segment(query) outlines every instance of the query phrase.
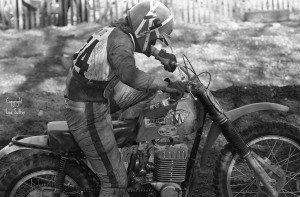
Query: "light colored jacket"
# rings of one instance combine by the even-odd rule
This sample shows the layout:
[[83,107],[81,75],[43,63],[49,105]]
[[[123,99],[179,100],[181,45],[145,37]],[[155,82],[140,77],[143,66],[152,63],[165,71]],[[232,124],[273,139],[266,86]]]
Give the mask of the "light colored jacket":
[[145,91],[156,89],[165,89],[166,83],[160,78],[148,74],[138,69],[135,64],[134,54],[135,50],[135,45],[133,37],[131,35],[124,32],[119,27],[106,27],[97,33],[93,34],[81,48],[74,54],[73,63],[67,78],[67,84],[64,96],[74,101],[87,101],[102,102],[108,97],[103,95],[104,91],[111,89],[120,80],[125,84],[135,89]]

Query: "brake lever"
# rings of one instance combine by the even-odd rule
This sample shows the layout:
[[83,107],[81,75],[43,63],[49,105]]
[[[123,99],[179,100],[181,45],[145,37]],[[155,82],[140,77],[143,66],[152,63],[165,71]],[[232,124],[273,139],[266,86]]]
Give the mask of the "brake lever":
[[197,99],[192,92],[193,88],[192,88],[194,84],[192,83],[194,82],[189,81],[186,86],[187,90],[187,91],[191,96],[194,100],[198,100]]
[[169,63],[173,66],[176,66],[177,67],[187,75],[189,82],[191,78],[191,77],[186,67],[185,69],[180,63],[175,62],[171,62]]

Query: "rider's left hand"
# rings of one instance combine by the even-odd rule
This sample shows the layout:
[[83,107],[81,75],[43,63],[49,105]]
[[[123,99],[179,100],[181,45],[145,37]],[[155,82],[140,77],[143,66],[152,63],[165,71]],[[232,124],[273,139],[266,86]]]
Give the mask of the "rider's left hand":
[[[175,92],[169,92],[171,99],[178,100],[182,98],[184,94],[184,92],[188,91],[187,90],[186,87],[184,83],[180,81],[176,81],[174,82],[168,81],[169,83],[168,87],[166,88],[169,89],[167,88],[172,89],[178,90]],[[168,90],[165,91],[168,92]]]

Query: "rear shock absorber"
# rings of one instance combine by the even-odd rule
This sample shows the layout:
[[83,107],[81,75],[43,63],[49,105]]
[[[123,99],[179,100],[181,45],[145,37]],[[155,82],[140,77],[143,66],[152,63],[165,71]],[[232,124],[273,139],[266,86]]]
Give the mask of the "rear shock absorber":
[[60,156],[59,170],[57,175],[56,177],[55,184],[54,197],[60,197],[61,192],[62,193],[64,189],[65,173],[67,161],[67,158],[63,157],[65,156]]

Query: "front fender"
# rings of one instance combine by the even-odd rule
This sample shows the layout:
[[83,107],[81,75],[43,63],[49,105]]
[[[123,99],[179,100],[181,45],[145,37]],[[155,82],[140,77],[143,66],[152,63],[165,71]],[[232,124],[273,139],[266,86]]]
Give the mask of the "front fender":
[[[232,122],[244,115],[254,112],[265,110],[274,110],[286,112],[290,109],[288,107],[283,105],[274,103],[263,102],[261,103],[257,103],[246,105],[230,111],[224,113],[226,114],[226,115]],[[214,122],[212,124],[207,136],[206,139],[201,158],[201,162],[200,164],[201,168],[205,166],[209,152],[209,151],[214,143],[221,132],[221,128]]]
[[[47,146],[48,136],[46,135],[42,135],[38,136],[32,136],[21,139],[18,141],[20,142],[32,144],[44,146]],[[30,148],[20,146],[16,146],[10,143],[10,144],[6,146],[0,150],[0,159],[6,155],[11,154],[13,152],[23,149],[28,149]]]

